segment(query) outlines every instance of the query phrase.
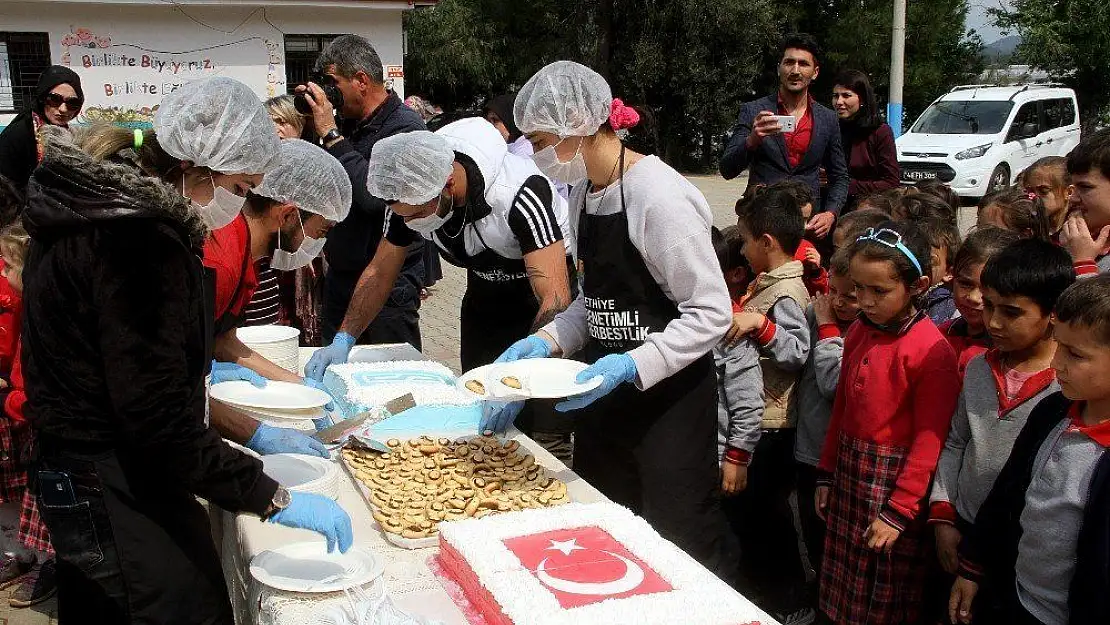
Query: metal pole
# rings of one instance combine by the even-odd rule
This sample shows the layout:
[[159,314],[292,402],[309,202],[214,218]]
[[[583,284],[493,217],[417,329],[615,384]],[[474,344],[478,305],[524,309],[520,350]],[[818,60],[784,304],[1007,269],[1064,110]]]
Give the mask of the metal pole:
[[896,139],[902,134],[904,73],[905,53],[906,15],[906,0],[894,0],[892,35],[891,60],[889,87],[889,96],[887,108],[887,118]]

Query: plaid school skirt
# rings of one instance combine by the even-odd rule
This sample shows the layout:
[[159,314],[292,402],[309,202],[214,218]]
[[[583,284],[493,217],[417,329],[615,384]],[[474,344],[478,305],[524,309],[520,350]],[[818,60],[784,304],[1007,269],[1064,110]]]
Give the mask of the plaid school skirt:
[[834,623],[856,625],[898,625],[917,622],[922,608],[928,544],[924,539],[925,522],[918,520],[900,534],[889,555],[868,549],[864,535],[891,495],[908,453],[905,448],[868,442],[840,434],[836,469],[828,506],[824,561],[820,575],[820,608]]
[[25,448],[30,442],[31,433],[28,425],[24,423],[16,423],[0,414],[0,502],[9,503],[21,501],[28,484],[27,472],[29,455]]
[[[27,548],[52,557],[54,553],[49,537],[49,532],[39,512],[36,495],[31,487],[25,487],[20,497],[21,506],[19,530],[17,536],[21,543]],[[26,431],[25,452],[27,459],[33,456],[34,436],[29,427]],[[25,473],[25,484],[29,486],[27,472],[30,466],[28,461]]]

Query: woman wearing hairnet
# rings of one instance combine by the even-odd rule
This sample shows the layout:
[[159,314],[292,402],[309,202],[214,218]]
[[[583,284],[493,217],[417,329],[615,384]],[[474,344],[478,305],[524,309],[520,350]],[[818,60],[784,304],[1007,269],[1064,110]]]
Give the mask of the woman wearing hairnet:
[[262,472],[261,462],[228,446],[214,429],[206,428],[204,379],[212,359],[212,302],[199,252],[209,229],[234,219],[247,191],[280,162],[280,145],[259,99],[243,84],[221,77],[189,83],[165,98],[155,120],[156,136],[107,127],[90,130],[84,153],[66,133],[44,128],[44,159],[29,182],[25,225],[33,237],[23,276],[26,296],[22,341],[28,415],[37,434],[38,456],[35,478],[39,507],[57,554],[59,622],[133,623],[233,623],[232,611],[207,517],[196,496],[229,510],[249,512],[281,524],[316,530],[345,550],[352,541],[350,520],[334,500],[285,490]]
[[[235,330],[243,321],[245,308],[258,286],[256,260],[269,256],[271,268],[280,271],[292,271],[308,265],[323,249],[328,231],[348,214],[352,195],[351,183],[341,164],[321,148],[299,139],[288,139],[280,142],[281,164],[266,174],[260,185],[248,193],[243,212],[228,225],[212,233],[204,244],[204,265],[215,272],[215,356],[217,361],[212,376],[212,383],[239,379],[264,387],[267,380],[303,383],[322,389],[321,384],[286,370],[249,348],[238,339]],[[327,457],[327,450],[321,443],[297,431],[262,424],[221,404],[214,403],[212,423],[228,438],[242,442],[259,453],[301,453]]]
[[[582,292],[568,309],[535,334],[517,342],[502,355],[501,361],[557,355],[574,356],[592,364],[577,377],[581,383],[600,376],[600,388],[558,404],[555,409],[575,412],[574,469],[607,496],[641,514],[665,537],[726,579],[735,572],[724,554],[724,519],[716,494],[719,470],[716,455],[716,388],[710,351],[730,326],[730,302],[710,237],[711,210],[700,191],[655,156],[643,156],[625,148],[615,132],[635,124],[639,116],[613,97],[603,77],[580,64],[564,61],[545,66],[524,85],[515,102],[515,121],[535,147],[535,163],[549,176],[572,185],[570,221],[576,235]],[[518,407],[510,404],[495,425],[502,429]]]

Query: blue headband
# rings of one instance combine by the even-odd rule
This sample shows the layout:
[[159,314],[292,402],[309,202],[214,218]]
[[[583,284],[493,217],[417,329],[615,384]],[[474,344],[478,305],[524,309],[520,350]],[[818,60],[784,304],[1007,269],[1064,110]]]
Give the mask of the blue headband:
[[[888,228],[884,228],[877,230],[874,228],[868,228],[865,233],[857,238],[857,242],[862,241],[874,241],[887,247],[899,250],[909,259],[918,272],[919,277],[924,275],[922,267],[919,261],[909,248],[903,242],[902,235],[896,231]],[[885,235],[890,235],[885,238],[882,237]]]

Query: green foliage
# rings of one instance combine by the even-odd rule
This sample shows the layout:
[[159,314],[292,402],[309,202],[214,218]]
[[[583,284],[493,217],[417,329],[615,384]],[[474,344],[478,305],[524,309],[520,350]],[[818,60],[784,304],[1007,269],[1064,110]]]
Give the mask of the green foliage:
[[[904,101],[907,118],[911,121],[938,96],[957,84],[971,83],[984,67],[980,56],[982,42],[976,34],[966,32],[964,25],[968,9],[967,0],[930,0],[926,2],[909,0],[907,8],[906,51]],[[807,0],[800,9],[804,12],[798,19],[800,28],[815,35],[825,48],[823,73],[818,82],[816,93],[829,93],[838,68],[860,69],[869,75],[881,103],[886,104],[889,85],[893,9],[891,0],[826,0],[822,2]]]
[[[408,53],[406,67],[409,92],[428,96],[446,109],[477,107],[486,97],[518,88],[538,69],[552,60],[571,59],[592,66],[608,78],[616,96],[647,109],[649,118],[635,146],[657,152],[672,165],[711,169],[725,133],[734,122],[742,102],[776,89],[778,46],[784,34],[795,29],[813,33],[828,51],[814,97],[826,103],[837,68],[850,67],[869,72],[884,102],[889,67],[892,0],[550,0],[443,0],[436,8],[407,12]],[[906,109],[913,116],[953,84],[969,81],[978,71],[980,42],[963,31],[968,0],[910,0],[908,20]]]
[[1057,80],[1073,87],[1077,93],[1084,124],[1094,124],[1110,105],[1110,83],[1106,79],[1106,72],[1110,65],[1110,4],[1105,0],[1012,0],[1010,9],[992,10],[999,27],[1016,31],[1023,38],[1016,55],[1024,62],[1044,69]]

